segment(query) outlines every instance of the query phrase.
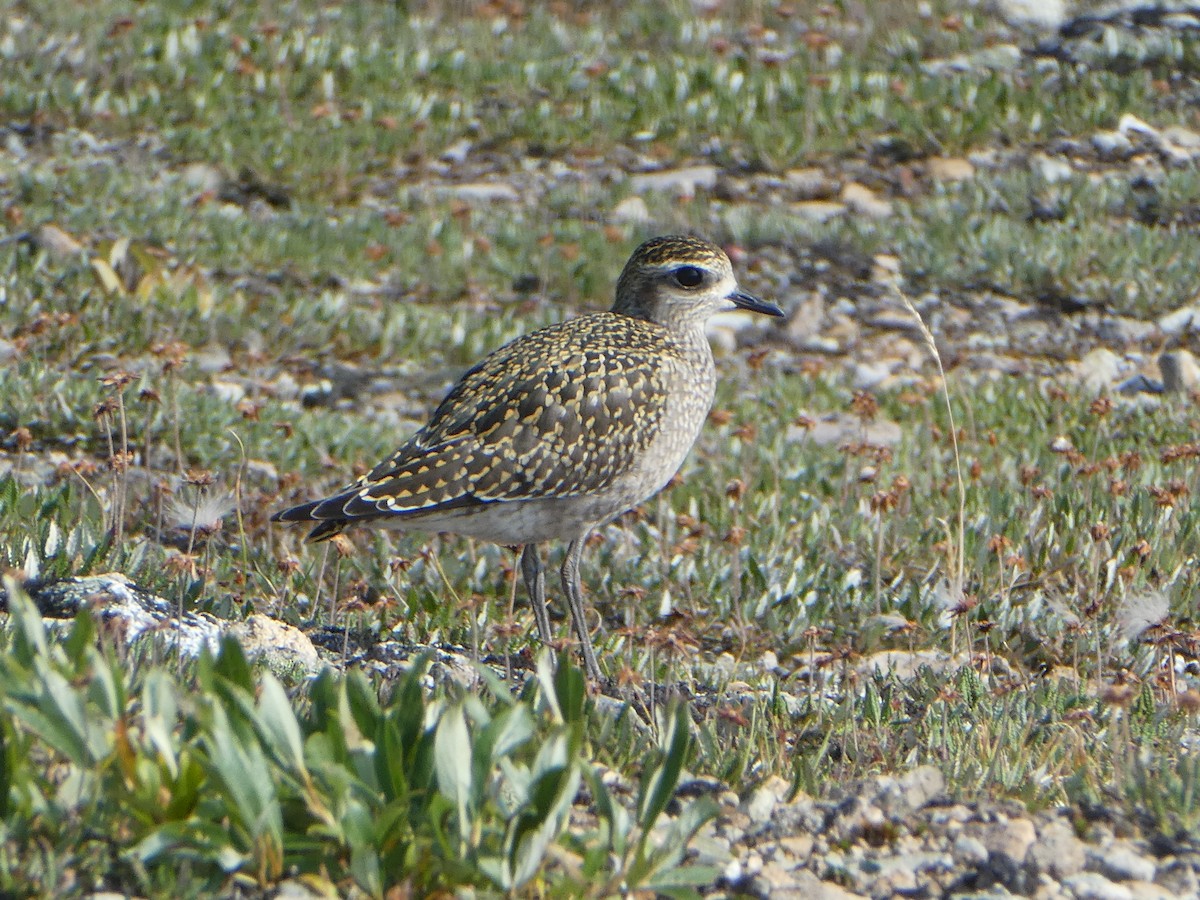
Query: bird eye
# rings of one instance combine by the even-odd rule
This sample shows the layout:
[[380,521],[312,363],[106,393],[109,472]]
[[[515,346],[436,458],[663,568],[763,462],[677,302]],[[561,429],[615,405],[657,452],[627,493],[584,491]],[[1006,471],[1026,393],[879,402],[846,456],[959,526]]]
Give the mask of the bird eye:
[[704,273],[700,268],[693,266],[682,266],[674,270],[673,274],[676,282],[682,287],[688,289],[697,287],[704,281]]

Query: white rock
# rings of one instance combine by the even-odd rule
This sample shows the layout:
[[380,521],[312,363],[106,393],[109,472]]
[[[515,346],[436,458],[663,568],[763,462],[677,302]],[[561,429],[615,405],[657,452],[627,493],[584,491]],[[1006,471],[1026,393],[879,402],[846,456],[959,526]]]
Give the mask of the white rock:
[[1135,880],[1153,882],[1156,872],[1156,864],[1138,852],[1125,841],[1116,841],[1102,849],[1097,848],[1090,853],[1092,868],[1097,869],[1108,878],[1115,881],[1128,881]]
[[1133,146],[1128,137],[1119,131],[1102,131],[1092,135],[1091,144],[1102,157],[1120,157],[1132,152]]
[[214,166],[206,163],[192,163],[183,167],[179,175],[182,182],[188,189],[205,193],[218,193],[224,185],[225,179],[221,171]]
[[811,222],[822,223],[847,212],[847,205],[841,202],[818,200],[796,202],[789,207],[798,217]]
[[38,229],[34,236],[34,241],[37,247],[47,252],[48,256],[61,258],[72,257],[77,255],[84,250],[83,245],[70,234],[52,224],[45,224]]
[[1030,859],[1033,866],[1037,871],[1059,880],[1079,872],[1083,869],[1085,862],[1084,845],[1067,822],[1055,819],[1040,830],[1038,840],[1030,850]]
[[1158,362],[1165,390],[1169,392],[1187,392],[1200,387],[1200,364],[1192,353],[1185,349],[1161,353]]
[[787,782],[778,776],[771,776],[759,786],[755,788],[742,806],[742,811],[746,813],[754,824],[761,825],[769,822],[776,805],[787,796],[790,788]]
[[953,847],[954,855],[964,863],[970,866],[978,867],[987,862],[989,855],[988,851],[981,841],[966,834],[960,834],[955,841]]
[[979,838],[989,852],[990,857],[1000,856],[1018,865],[1022,864],[1036,838],[1036,831],[1032,821],[1023,817],[1004,820],[985,826]]
[[450,145],[441,153],[440,158],[445,161],[457,164],[464,162],[472,149],[471,143],[467,139],[462,139]]
[[975,167],[968,159],[949,157],[932,157],[926,161],[926,169],[930,177],[939,182],[958,182],[971,179],[975,173]]
[[1178,900],[1178,894],[1158,884],[1133,880],[1125,885],[1130,891],[1135,900]]
[[220,344],[210,344],[191,353],[191,361],[198,369],[206,374],[215,374],[227,371],[233,367],[232,359],[228,349]]
[[883,446],[894,446],[900,442],[903,433],[900,425],[892,421],[879,419],[865,424],[856,417],[848,413],[829,413],[813,421],[811,426],[792,425],[787,429],[786,440],[794,442],[809,440],[821,446],[842,444],[851,441],[864,441]]
[[623,199],[615,205],[610,215],[611,220],[615,222],[635,224],[642,224],[650,221],[650,212],[644,199],[639,196],[631,196]]
[[1123,359],[1112,351],[1104,347],[1099,347],[1086,354],[1075,366],[1076,376],[1087,390],[1097,392],[1107,388],[1116,383],[1127,368]]
[[1062,881],[1063,886],[1071,890],[1077,900],[1133,900],[1133,895],[1129,888],[1115,883],[1098,873],[1090,872],[1081,872],[1066,878]]
[[246,390],[244,386],[236,382],[214,379],[211,383],[211,389],[213,394],[218,398],[230,404],[235,404],[246,398]]
[[1073,177],[1074,171],[1071,165],[1068,161],[1038,153],[1032,156],[1030,160],[1032,170],[1038,174],[1047,183],[1052,184],[1068,180]]
[[1051,440],[1048,446],[1052,453],[1068,453],[1075,449],[1073,444],[1068,436],[1060,434]]
[[946,652],[938,650],[885,650],[870,654],[857,662],[853,668],[860,677],[868,679],[877,674],[889,676],[894,674],[901,682],[917,678],[923,668],[937,674],[958,670],[966,661],[960,656],[951,656]]
[[851,181],[843,187],[840,196],[841,201],[853,212],[872,218],[880,219],[889,217],[892,213],[892,206],[889,201],[879,198],[875,193],[865,186]]
[[273,671],[284,673],[297,670],[310,677],[319,673],[325,666],[310,638],[303,632],[293,626],[256,612],[243,621],[231,625],[228,632],[238,639],[248,658],[252,660],[261,657]]
[[786,171],[785,176],[787,184],[797,192],[803,199],[820,199],[832,196],[836,193],[836,183],[826,176],[823,170],[817,167],[807,167]]
[[862,362],[854,365],[852,380],[853,386],[859,390],[870,390],[877,387],[887,380],[892,375],[892,367],[883,362]]
[[1192,156],[1200,155],[1200,134],[1182,126],[1173,125],[1165,127],[1161,133],[1163,138],[1180,150],[1186,152]]
[[1159,132],[1147,123],[1130,113],[1122,114],[1118,124],[1118,131],[1125,135],[1156,140],[1160,138]]
[[1192,305],[1180,308],[1159,318],[1157,322],[1158,327],[1165,335],[1177,335],[1186,332],[1200,330],[1200,307]]
[[511,185],[503,182],[493,183],[467,183],[450,186],[440,190],[439,193],[455,197],[468,202],[514,202],[520,199],[519,192]]
[[997,13],[1013,26],[1028,26],[1046,30],[1058,29],[1066,19],[1067,13],[1065,0],[994,0]]
[[714,165],[699,165],[684,168],[634,175],[630,180],[633,191],[638,194],[649,192],[666,192],[680,197],[693,196],[697,189],[712,189],[716,184],[720,172]]
[[[1020,65],[1022,58],[1022,51],[1017,45],[1005,43],[986,47],[972,54],[969,59],[970,64],[969,69],[976,70],[982,68],[1005,71],[1014,69]],[[1045,2],[1045,0],[1034,0],[1034,2]]]

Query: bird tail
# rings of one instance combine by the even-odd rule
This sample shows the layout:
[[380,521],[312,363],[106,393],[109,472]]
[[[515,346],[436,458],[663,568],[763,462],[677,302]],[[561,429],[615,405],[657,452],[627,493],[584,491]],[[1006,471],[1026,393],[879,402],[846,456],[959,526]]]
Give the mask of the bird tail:
[[271,521],[287,523],[317,523],[306,537],[306,541],[310,543],[317,543],[325,541],[343,532],[350,524],[349,520],[344,518],[320,518],[315,513],[316,508],[324,501],[318,500],[296,506],[277,512],[271,516]]

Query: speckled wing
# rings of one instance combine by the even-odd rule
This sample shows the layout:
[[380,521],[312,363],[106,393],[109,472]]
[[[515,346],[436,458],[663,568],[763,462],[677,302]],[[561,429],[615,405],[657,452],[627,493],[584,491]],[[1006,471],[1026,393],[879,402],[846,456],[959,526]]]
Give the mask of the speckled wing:
[[508,500],[575,496],[603,490],[632,465],[655,438],[665,408],[670,354],[664,357],[664,342],[671,343],[658,324],[603,312],[573,320],[526,335],[492,353],[462,378],[435,411],[429,423],[391,456],[341,493],[280,515],[283,520],[332,520],[318,527],[311,537],[317,540],[342,530],[348,520],[433,512]]

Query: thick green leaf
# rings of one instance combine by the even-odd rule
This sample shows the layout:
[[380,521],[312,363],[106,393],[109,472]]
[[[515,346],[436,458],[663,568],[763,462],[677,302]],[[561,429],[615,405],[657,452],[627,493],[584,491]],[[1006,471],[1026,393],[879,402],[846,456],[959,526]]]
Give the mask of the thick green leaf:
[[565,722],[569,724],[581,723],[583,719],[584,703],[586,696],[586,682],[583,674],[579,668],[572,664],[569,654],[565,651],[559,655],[554,680],[554,687],[559,709]]
[[536,875],[544,863],[547,848],[559,835],[566,823],[572,803],[578,791],[581,779],[580,765],[573,759],[567,767],[547,772],[533,784],[530,813],[521,817],[521,822],[516,831],[511,859],[512,887],[519,888]]
[[436,730],[435,745],[435,763],[439,790],[452,802],[457,814],[460,839],[465,843],[471,839],[472,825],[471,817],[472,783],[471,744],[462,705],[456,704],[444,710]]
[[254,692],[254,684],[252,671],[239,642],[231,636],[227,636],[222,639],[218,655],[213,664],[213,672],[247,692]]
[[233,730],[222,706],[214,706],[211,729],[206,741],[212,766],[221,790],[220,795],[230,813],[243,827],[255,846],[260,846],[259,839],[265,837],[276,846],[282,846],[282,815],[273,778],[266,756],[255,739],[246,739]]
[[48,657],[49,653],[44,624],[40,613],[18,582],[11,575],[4,575],[2,581],[7,600],[9,620],[13,627],[13,640],[11,651],[16,659],[23,665],[30,667],[35,659]]
[[155,750],[173,778],[178,776],[178,762],[174,732],[178,717],[178,706],[176,698],[176,685],[162,669],[152,669],[146,674],[142,690],[142,726],[146,739]]
[[607,833],[606,839],[611,852],[619,858],[624,858],[628,844],[628,839],[632,820],[627,810],[620,804],[614,801],[610,792],[603,782],[599,774],[593,767],[589,766],[583,771],[591,792],[596,813]]
[[10,796],[16,763],[13,746],[9,739],[8,731],[10,727],[6,719],[0,719],[0,821],[8,817],[10,806]]
[[671,798],[687,758],[690,745],[689,723],[685,705],[677,701],[667,713],[667,727],[662,739],[661,757],[647,769],[643,776],[640,787],[638,810],[638,824],[643,830],[648,832]]
[[259,695],[258,716],[270,749],[292,772],[307,779],[302,733],[290,700],[277,678],[267,671],[263,677]]

